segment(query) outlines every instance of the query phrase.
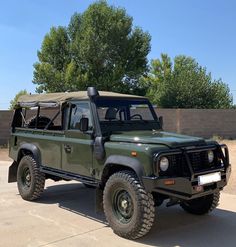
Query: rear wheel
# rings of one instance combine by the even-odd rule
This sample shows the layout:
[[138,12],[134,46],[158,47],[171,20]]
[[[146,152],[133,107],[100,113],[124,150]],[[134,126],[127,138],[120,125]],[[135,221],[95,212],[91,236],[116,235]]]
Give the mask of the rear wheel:
[[216,193],[211,194],[203,197],[187,201],[182,202],[180,205],[186,212],[197,215],[200,215],[209,213],[215,209],[218,205],[219,204],[220,192],[216,192]]
[[105,215],[108,222],[111,227],[116,234],[122,237],[130,239],[136,239],[141,237],[147,234],[151,228],[153,224],[155,216],[154,202],[151,194],[146,192],[145,190],[134,173],[130,171],[123,171],[115,173],[111,176],[107,182],[104,190],[103,199],[103,203]]
[[35,160],[32,156],[28,155],[22,158],[19,164],[17,172],[17,183],[18,189],[20,194],[23,199],[31,201],[39,198],[41,195],[44,189],[45,181],[45,174],[41,172]]

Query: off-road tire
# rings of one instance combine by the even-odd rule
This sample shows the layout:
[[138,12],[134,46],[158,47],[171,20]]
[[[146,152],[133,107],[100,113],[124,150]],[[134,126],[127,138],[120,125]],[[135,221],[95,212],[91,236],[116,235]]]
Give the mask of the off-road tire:
[[[136,239],[141,237],[147,234],[150,230],[154,222],[155,216],[155,211],[153,198],[151,193],[147,193],[134,172],[130,171],[119,171],[121,172],[114,173],[108,180],[105,186],[103,197],[103,205],[106,218],[110,226],[116,234],[122,237],[129,239]],[[132,214],[128,220],[121,216],[119,219],[117,215],[119,211],[116,207],[123,207],[114,202],[114,197],[117,198],[116,194],[122,192],[125,196],[130,197],[128,205],[130,205],[132,209]]]
[[201,215],[210,213],[212,211],[218,206],[220,197],[220,192],[215,192],[215,193],[199,198],[187,201],[182,202],[180,205],[186,212],[197,215]]
[[18,190],[22,198],[29,201],[35,200],[39,198],[44,190],[45,182],[45,174],[41,172],[37,163],[33,157],[29,155],[25,155],[21,160],[18,167],[17,172],[17,182]]

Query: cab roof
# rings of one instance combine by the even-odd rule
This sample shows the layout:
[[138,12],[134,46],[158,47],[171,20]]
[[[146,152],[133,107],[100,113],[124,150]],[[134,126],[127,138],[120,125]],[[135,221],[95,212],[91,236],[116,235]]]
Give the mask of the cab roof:
[[[46,107],[54,107],[62,105],[65,102],[69,100],[82,100],[89,99],[89,97],[87,93],[87,91],[78,91],[76,92],[72,92],[54,93],[30,94],[32,95],[28,94],[20,96],[17,102],[17,106],[20,107],[35,107],[39,106]],[[99,96],[97,97],[107,97],[128,98],[133,98],[142,99],[140,98],[146,99],[145,97],[141,96],[132,95],[116,93],[112,92],[104,91],[99,91]]]

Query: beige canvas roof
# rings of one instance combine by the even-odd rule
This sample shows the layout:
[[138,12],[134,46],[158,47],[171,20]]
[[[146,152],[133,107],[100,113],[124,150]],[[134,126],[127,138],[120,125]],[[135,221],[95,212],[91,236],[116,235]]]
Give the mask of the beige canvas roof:
[[[30,94],[20,96],[17,103],[20,106],[24,107],[45,106],[58,106],[65,102],[65,101],[73,99],[83,99],[88,99],[87,91],[80,91],[76,92],[72,92],[58,93],[36,94],[28,95]],[[99,95],[101,96],[112,97],[123,97],[142,98],[146,98],[140,96],[124,94],[116,93],[113,92],[99,91]]]

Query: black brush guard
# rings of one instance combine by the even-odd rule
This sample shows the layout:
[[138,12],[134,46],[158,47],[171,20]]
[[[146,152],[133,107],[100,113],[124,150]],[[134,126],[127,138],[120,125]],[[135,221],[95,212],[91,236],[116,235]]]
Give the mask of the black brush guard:
[[[155,192],[163,194],[169,197],[173,197],[177,198],[181,200],[188,200],[204,196],[213,193],[222,189],[227,184],[231,171],[231,167],[229,161],[229,154],[227,146],[224,144],[216,144],[212,145],[197,147],[187,147],[165,151],[162,151],[154,155],[154,163],[153,161],[155,175],[151,176],[143,176],[143,184],[146,190],[150,192]],[[173,155],[182,155],[188,170],[188,176],[174,176],[170,177],[166,176],[160,176],[157,165],[162,157],[167,156],[171,156]],[[217,152],[217,158],[221,160],[221,164],[220,167],[214,167],[198,171],[194,171],[189,155],[193,153],[208,151],[211,150]],[[208,184],[203,186],[203,191],[199,192],[195,188],[198,184],[198,176],[215,172],[221,172],[221,181]],[[173,179],[175,183],[172,185],[166,185],[164,181]]]

